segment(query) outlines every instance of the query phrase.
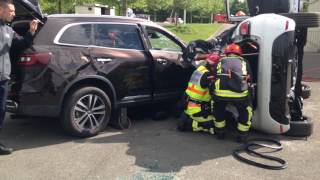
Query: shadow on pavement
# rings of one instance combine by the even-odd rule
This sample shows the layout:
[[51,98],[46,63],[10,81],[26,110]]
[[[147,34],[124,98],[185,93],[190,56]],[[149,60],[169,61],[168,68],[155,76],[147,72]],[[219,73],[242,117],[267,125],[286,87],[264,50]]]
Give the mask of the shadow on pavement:
[[7,113],[7,117],[5,121],[4,127],[0,135],[0,141],[9,147],[11,147],[16,151],[24,149],[30,149],[45,146],[64,143],[65,142],[72,141],[73,137],[68,137],[64,132],[61,127],[58,119],[42,118],[35,118],[11,119]]
[[130,129],[122,132],[124,133],[111,136],[101,137],[92,139],[88,142],[95,143],[128,143],[128,147],[127,154],[135,157],[135,164],[152,172],[176,172],[181,170],[185,166],[191,166],[200,164],[205,161],[217,158],[221,158],[225,156],[229,156],[232,152],[231,150],[239,145],[227,139],[226,142],[219,141],[212,135],[201,133],[182,133],[175,130],[175,120],[170,118],[164,121],[160,121],[156,122],[148,120],[135,120],[134,126]]
[[[194,133],[190,132],[182,133],[176,130],[177,119],[173,118],[167,118],[166,120],[158,121],[150,120],[149,113],[147,113],[147,117],[142,116],[134,117],[139,119],[133,119],[131,128],[127,130],[119,131],[109,127],[102,133],[98,136],[86,139],[79,139],[70,137],[64,133],[57,119],[44,119],[40,118],[26,119],[18,119],[8,120],[5,127],[0,140],[4,140],[7,145],[15,149],[16,151],[65,143],[65,142],[102,144],[117,143],[124,143],[128,145],[127,155],[135,157],[135,165],[144,168],[148,171],[161,173],[164,172],[168,173],[181,171],[182,167],[199,165],[209,160],[221,158],[231,155],[233,150],[241,145],[234,141],[235,137],[234,133],[230,132],[225,140],[222,141],[218,140],[212,135],[204,133]],[[277,139],[291,140],[291,137],[265,135],[257,132],[252,132],[252,137],[270,137]],[[139,112],[139,115],[144,114]]]
[[[206,134],[208,133],[178,132],[176,128],[177,119],[169,118],[163,121],[159,121],[155,122],[149,119],[139,119],[133,119],[134,124],[130,129],[122,131],[122,133],[110,136],[99,137],[91,139],[87,142],[102,144],[107,143],[128,143],[128,149],[126,153],[131,156],[135,157],[135,165],[145,168],[149,172],[165,173],[178,172],[184,167],[198,165],[210,160],[222,158],[232,155],[233,150],[242,145],[235,142],[236,134],[230,129],[225,140],[217,140],[214,135]],[[288,141],[292,140],[303,139],[276,135],[264,134],[257,132],[252,132],[250,138],[262,137]]]

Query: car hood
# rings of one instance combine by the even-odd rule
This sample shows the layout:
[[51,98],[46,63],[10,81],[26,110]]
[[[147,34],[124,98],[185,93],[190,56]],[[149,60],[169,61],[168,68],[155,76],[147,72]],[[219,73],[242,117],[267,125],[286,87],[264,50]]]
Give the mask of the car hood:
[[16,9],[16,17],[18,18],[22,18],[29,17],[36,18],[43,21],[44,17],[40,8],[38,0],[15,0],[12,2],[14,2]]

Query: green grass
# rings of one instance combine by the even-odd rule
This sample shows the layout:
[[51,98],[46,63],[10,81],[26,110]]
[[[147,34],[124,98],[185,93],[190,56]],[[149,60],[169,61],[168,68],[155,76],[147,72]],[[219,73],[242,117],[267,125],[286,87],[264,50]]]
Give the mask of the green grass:
[[221,24],[213,23],[215,24],[195,24],[177,25],[179,26],[171,25],[164,25],[164,27],[168,29],[170,31],[175,34],[180,38],[187,43],[193,40],[201,39],[205,40],[207,39],[217,31],[221,26]]

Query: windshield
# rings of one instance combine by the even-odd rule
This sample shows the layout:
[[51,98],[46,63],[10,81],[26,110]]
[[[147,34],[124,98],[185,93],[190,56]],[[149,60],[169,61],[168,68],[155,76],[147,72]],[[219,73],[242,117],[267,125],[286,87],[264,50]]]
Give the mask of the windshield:
[[251,16],[255,16],[259,14],[270,13],[277,13],[275,14],[281,13],[298,12],[300,4],[299,5],[299,0],[245,0],[225,0],[228,14],[228,19],[233,22],[238,22],[243,20]]
[[231,22],[240,22],[246,19],[251,16],[250,15],[247,0],[225,0],[227,13],[228,17],[228,20]]
[[230,6],[229,4],[230,11],[230,15],[233,16],[239,17],[240,16],[250,16],[249,11],[248,4],[247,6],[247,1],[245,0],[230,0]]

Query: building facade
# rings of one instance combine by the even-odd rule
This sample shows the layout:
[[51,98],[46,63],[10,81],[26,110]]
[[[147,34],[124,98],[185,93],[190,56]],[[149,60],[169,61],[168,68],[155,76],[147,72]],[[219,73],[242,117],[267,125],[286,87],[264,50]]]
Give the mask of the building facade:
[[[320,52],[320,27],[316,28],[309,28],[308,31],[307,43],[305,47],[305,51],[308,52]],[[308,6],[308,11],[311,12],[320,12],[320,1],[318,0]]]
[[75,6],[75,13],[78,14],[86,14],[103,15],[110,15],[114,16],[115,14],[115,9],[114,7],[110,7],[105,5],[96,4],[92,4],[90,5],[81,5]]

